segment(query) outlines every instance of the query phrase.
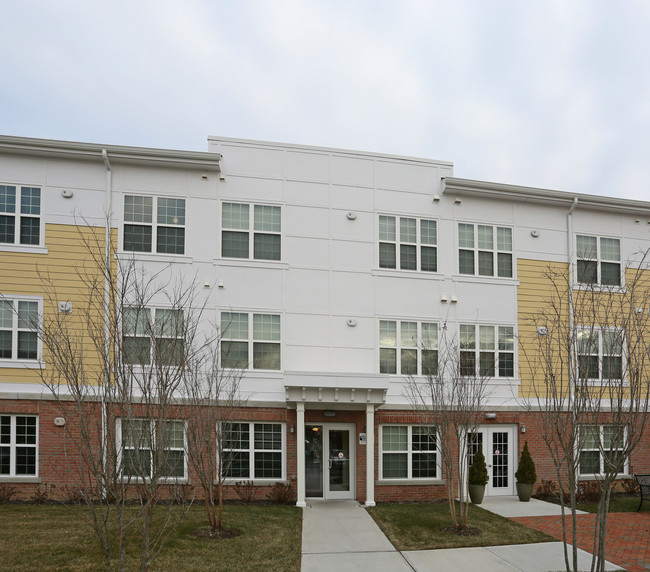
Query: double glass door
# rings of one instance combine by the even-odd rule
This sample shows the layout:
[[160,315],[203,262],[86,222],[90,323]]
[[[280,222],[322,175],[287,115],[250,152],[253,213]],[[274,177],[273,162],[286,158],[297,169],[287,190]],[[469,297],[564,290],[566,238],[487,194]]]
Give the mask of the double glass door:
[[305,481],[307,497],[329,499],[354,499],[354,449],[353,445],[354,433],[354,425],[306,424],[305,429]]

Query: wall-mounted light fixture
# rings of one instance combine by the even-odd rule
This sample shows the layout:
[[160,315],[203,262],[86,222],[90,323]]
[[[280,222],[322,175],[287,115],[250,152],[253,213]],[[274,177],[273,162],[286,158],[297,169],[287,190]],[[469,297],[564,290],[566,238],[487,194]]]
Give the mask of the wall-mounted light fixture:
[[520,427],[520,432],[523,433],[521,434],[526,433],[526,426],[522,424]]
[[295,427],[292,423],[292,425],[290,425],[290,432],[292,435],[295,431]]
[[346,213],[346,218],[349,220],[356,220],[357,216],[358,215],[354,212],[350,211]]

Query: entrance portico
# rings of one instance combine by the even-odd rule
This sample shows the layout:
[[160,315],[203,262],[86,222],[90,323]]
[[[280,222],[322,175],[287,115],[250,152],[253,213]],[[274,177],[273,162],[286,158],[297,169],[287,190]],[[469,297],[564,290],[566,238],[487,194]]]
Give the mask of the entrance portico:
[[[356,499],[356,474],[365,471],[366,506],[374,506],[375,460],[375,409],[385,403],[386,387],[335,386],[337,387],[285,385],[287,405],[296,407],[297,467],[297,506],[305,507],[307,497],[327,499]],[[330,416],[336,416],[337,412],[365,412],[365,429],[357,433],[353,424],[342,423]],[[305,414],[312,410],[319,410],[327,421],[306,421]],[[361,466],[356,450],[358,444],[365,449],[365,467]],[[309,488],[306,482],[309,477]]]

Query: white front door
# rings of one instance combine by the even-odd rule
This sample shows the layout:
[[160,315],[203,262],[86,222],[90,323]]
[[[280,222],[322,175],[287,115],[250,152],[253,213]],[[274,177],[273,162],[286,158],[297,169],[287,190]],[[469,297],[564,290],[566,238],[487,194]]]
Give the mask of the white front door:
[[354,499],[355,494],[354,483],[355,453],[354,445],[355,433],[353,424],[305,424],[305,471],[306,497],[329,499]]
[[473,460],[473,456],[478,446],[482,447],[488,469],[489,479],[485,492],[486,496],[515,495],[515,481],[514,476],[517,452],[515,438],[516,434],[514,426],[502,425],[504,426],[496,425],[492,426],[480,426],[476,432],[470,450],[470,465]]

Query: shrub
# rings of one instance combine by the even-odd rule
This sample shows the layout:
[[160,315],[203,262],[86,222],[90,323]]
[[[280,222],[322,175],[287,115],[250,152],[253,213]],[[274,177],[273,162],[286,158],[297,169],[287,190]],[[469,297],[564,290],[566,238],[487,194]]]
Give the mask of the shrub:
[[36,488],[31,498],[37,504],[46,504],[52,500],[51,496],[55,488],[55,485],[46,485],[42,487],[39,483]]
[[550,480],[542,480],[540,485],[537,488],[535,496],[540,498],[545,499],[558,496],[558,489],[557,485],[554,481]]
[[534,484],[537,479],[535,466],[529,451],[526,441],[520,457],[519,466],[515,474],[516,479],[518,483]]
[[468,482],[472,485],[487,485],[489,478],[484,456],[481,448],[479,448],[474,455],[474,461],[469,469],[468,476]]
[[17,492],[15,487],[5,484],[0,485],[0,505],[8,502],[15,496]]
[[266,496],[273,504],[288,504],[295,502],[294,491],[291,483],[276,482],[272,487],[270,492]]
[[622,479],[620,482],[621,486],[626,494],[631,495],[638,494],[639,490],[639,486],[636,479]]
[[244,503],[250,503],[254,501],[257,492],[253,481],[248,481],[239,481],[235,482],[234,489],[240,500]]

